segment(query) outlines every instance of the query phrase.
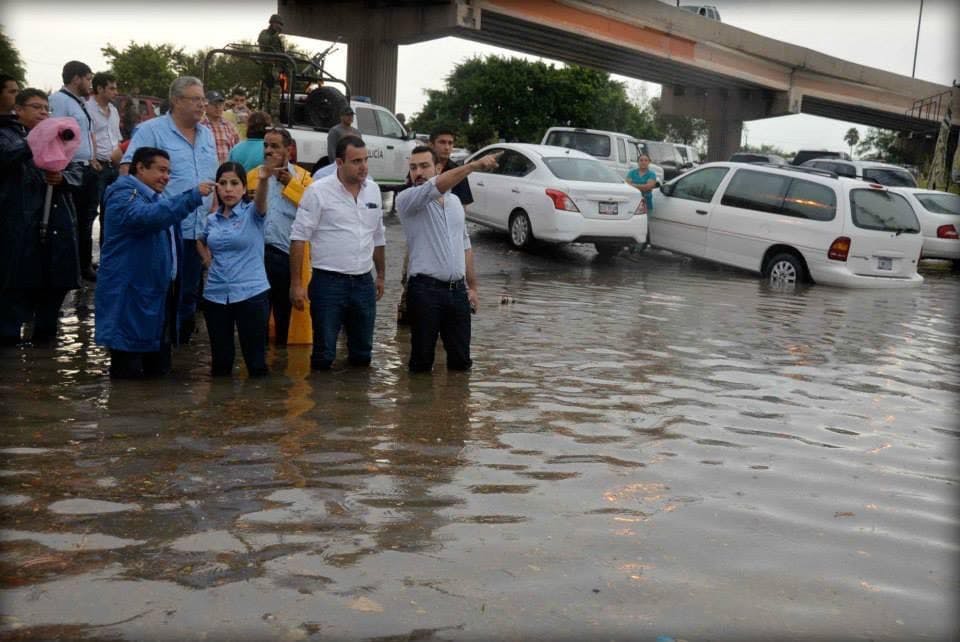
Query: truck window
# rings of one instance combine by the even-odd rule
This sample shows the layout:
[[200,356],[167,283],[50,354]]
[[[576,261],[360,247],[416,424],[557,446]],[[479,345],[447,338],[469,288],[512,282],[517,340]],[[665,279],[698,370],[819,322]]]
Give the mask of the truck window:
[[610,138],[608,135],[577,131],[553,131],[548,135],[546,144],[578,150],[598,158],[610,158],[612,154]]
[[398,121],[388,112],[380,110],[374,110],[377,119],[379,124],[381,135],[385,137],[401,139],[404,137],[404,132],[402,127]]
[[634,143],[628,143],[627,146],[628,160],[630,164],[635,164],[638,160],[638,156],[637,145]]
[[356,110],[357,121],[355,126],[360,130],[362,134],[375,136],[379,135],[377,123],[374,114],[374,110],[369,108],[359,107]]
[[620,163],[626,163],[626,148],[624,140],[621,138],[617,138],[618,159]]

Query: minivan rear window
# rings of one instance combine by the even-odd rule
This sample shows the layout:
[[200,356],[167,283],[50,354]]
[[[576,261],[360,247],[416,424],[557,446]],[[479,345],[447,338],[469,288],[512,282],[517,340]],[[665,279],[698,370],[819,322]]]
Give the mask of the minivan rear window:
[[904,197],[886,190],[874,189],[855,189],[850,192],[850,196],[852,219],[856,226],[865,229],[896,232],[919,233],[920,229],[919,222],[912,208]]
[[910,171],[890,168],[867,168],[863,169],[863,179],[886,186],[897,187],[917,187],[916,182]]
[[574,131],[553,131],[548,135],[546,144],[568,148],[577,150],[599,158],[611,158],[611,143],[608,135]]

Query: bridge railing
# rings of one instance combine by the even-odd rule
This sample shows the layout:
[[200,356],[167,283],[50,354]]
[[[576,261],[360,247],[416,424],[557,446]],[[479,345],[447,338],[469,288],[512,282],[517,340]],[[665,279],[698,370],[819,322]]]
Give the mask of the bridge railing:
[[952,100],[952,91],[945,91],[945,92],[921,99],[915,101],[911,109],[905,112],[905,114],[918,119],[929,120],[937,122],[946,116]]

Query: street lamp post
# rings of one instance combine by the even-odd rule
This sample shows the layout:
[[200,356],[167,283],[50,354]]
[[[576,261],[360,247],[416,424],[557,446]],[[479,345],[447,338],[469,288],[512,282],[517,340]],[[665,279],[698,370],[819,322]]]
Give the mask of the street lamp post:
[[915,49],[913,63],[912,77],[915,78],[916,65],[918,48],[919,44],[920,30],[922,18],[923,6],[923,0],[920,0],[920,7],[918,19],[918,24],[915,45]]

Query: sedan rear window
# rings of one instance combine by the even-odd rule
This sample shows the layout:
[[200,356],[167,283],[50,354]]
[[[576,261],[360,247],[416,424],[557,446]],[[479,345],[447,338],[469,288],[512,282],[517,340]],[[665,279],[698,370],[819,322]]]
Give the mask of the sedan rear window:
[[858,227],[866,229],[896,232],[918,233],[921,229],[918,220],[913,210],[905,198],[890,191],[877,189],[855,189],[850,192],[851,209],[853,222]]
[[927,211],[940,214],[945,214],[960,215],[960,196],[954,194],[944,193],[918,193],[914,195]]
[[862,170],[864,180],[874,182],[885,186],[898,187],[917,187],[914,177],[908,171],[889,168],[866,168]]
[[606,166],[599,162],[591,159],[579,158],[552,157],[542,159],[553,175],[562,180],[610,183],[623,183],[623,179]]
[[548,136],[545,144],[574,149],[596,157],[607,158],[611,157],[611,147],[610,136],[586,132],[568,131],[552,131]]

